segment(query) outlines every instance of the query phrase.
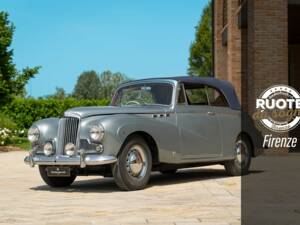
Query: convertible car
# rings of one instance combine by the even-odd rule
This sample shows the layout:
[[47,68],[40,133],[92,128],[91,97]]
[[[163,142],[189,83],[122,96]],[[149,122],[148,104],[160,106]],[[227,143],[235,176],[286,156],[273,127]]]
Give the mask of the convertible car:
[[159,171],[164,174],[176,173],[177,169],[204,165],[223,164],[228,174],[233,176],[247,174],[252,158],[258,154],[258,135],[251,126],[246,125],[244,130],[241,125],[242,112],[239,101],[233,87],[229,82],[212,78],[186,77],[168,78],[157,78],[132,81],[123,84],[117,89],[110,106],[102,107],[80,107],[67,110],[62,118],[50,118],[41,120],[34,123],[28,132],[28,138],[32,145],[32,149],[24,161],[31,166],[38,165],[40,174],[45,183],[53,187],[61,187],[70,185],[78,175],[96,175],[113,176],[116,183],[121,190],[135,190],[144,188],[148,182],[152,171]]

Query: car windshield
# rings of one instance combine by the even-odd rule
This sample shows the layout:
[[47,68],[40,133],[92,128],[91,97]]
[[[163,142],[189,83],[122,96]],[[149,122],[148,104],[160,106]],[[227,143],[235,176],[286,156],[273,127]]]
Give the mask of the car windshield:
[[172,94],[173,88],[171,84],[167,83],[146,83],[142,84],[139,84],[127,86],[120,89],[117,92],[112,105],[118,106],[131,105],[170,105],[172,101]]

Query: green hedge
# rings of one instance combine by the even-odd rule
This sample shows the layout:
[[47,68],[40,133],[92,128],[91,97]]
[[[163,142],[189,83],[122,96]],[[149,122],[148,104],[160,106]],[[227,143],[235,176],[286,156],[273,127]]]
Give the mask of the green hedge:
[[55,99],[26,99],[16,98],[9,104],[1,108],[1,111],[12,119],[17,125],[19,129],[28,128],[32,125],[32,123],[36,121],[44,118],[55,117],[61,117],[66,110],[74,107],[85,106],[97,106],[95,105],[101,106],[108,105],[110,101],[105,99],[99,100],[78,100],[71,98],[61,100]]
[[0,112],[0,129],[2,128],[6,128],[10,130],[14,130],[18,128],[17,127],[16,123],[14,123],[12,119],[6,114],[5,114],[2,112]]

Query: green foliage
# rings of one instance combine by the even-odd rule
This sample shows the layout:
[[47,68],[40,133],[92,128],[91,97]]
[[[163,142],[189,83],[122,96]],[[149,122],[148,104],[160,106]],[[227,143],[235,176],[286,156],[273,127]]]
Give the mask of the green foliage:
[[11,118],[15,121],[19,129],[25,128],[29,128],[32,124],[32,123],[36,121],[44,118],[55,117],[61,117],[66,110],[74,107],[85,106],[108,105],[109,101],[104,99],[100,100],[77,100],[72,98],[62,99],[64,100],[58,99],[28,99],[16,98],[9,104],[3,107],[3,112],[7,114]]
[[18,147],[25,150],[29,150],[31,149],[31,145],[27,138],[28,137],[23,137],[13,136],[13,138],[12,136],[7,144],[17,147]]
[[120,84],[125,82],[129,80],[129,78],[125,75],[121,73],[117,72],[118,73],[112,73],[112,72],[108,70],[103,72],[102,72],[100,76],[99,75],[100,83],[100,90],[99,95],[100,93],[100,98],[109,99],[111,99],[115,91]]
[[12,130],[13,130],[17,128],[16,124],[12,121],[10,117],[2,112],[0,112],[0,128],[6,128]]
[[212,72],[212,25],[211,27],[212,19],[212,6],[210,2],[204,9],[200,20],[198,26],[197,24],[196,30],[195,41],[191,44],[190,49],[189,66],[188,71],[189,75],[198,76],[210,76]]
[[25,133],[26,133],[25,130],[19,130],[18,131],[17,126],[8,115],[2,112],[0,112],[0,146],[5,145],[16,143],[21,143],[25,142],[23,141]]
[[13,24],[8,20],[8,14],[4,12],[0,12],[0,107],[8,102],[15,96],[20,96],[24,95],[25,91],[25,86],[29,79],[33,77],[38,73],[39,67],[29,68],[28,67],[22,70],[22,72],[18,71],[13,61],[13,50],[9,48],[12,42],[13,35],[15,28]]
[[62,88],[58,87],[56,87],[56,90],[54,94],[46,96],[47,99],[51,98],[54,99],[64,99],[70,96],[65,92],[66,91]]
[[0,146],[7,145],[10,141],[12,134],[11,130],[10,130],[6,128],[0,128]]
[[73,96],[77,99],[111,99],[115,91],[120,84],[124,82],[130,80],[123,74],[118,72],[116,73],[112,73],[112,72],[108,70],[103,72],[99,75],[94,71],[87,71],[82,73],[79,77],[74,89],[74,93]]
[[74,89],[74,97],[77,99],[99,99],[100,97],[99,93],[100,87],[100,81],[98,76],[96,72],[92,70],[93,71],[86,71],[81,74],[78,78],[77,82]]

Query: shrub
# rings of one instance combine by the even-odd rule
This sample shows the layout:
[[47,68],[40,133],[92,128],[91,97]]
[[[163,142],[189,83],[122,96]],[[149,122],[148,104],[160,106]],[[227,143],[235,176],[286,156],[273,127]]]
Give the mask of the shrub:
[[2,145],[6,145],[10,142],[11,132],[12,134],[11,130],[10,130],[6,128],[0,128],[0,146]]
[[8,117],[5,113],[1,112],[0,113],[0,145],[14,144],[17,139],[17,142],[20,142],[20,139],[24,139],[24,136],[25,138],[27,132],[23,129],[17,129],[17,127],[16,123],[13,122],[10,117]]
[[101,106],[109,104],[109,100],[104,99],[100,100],[76,100],[72,98],[62,99],[28,99],[16,98],[10,103],[4,106],[2,109],[3,112],[15,121],[16,124],[19,129],[27,129],[36,121],[44,118],[55,117],[61,117],[66,110],[74,107],[85,106]]
[[19,144],[24,142],[24,139],[26,142],[26,138],[22,137],[27,134],[26,133],[25,130],[11,130],[7,128],[3,127],[5,128],[0,128],[0,146],[2,146],[12,144]]
[[6,128],[10,130],[12,130],[16,129],[17,126],[16,125],[11,119],[9,116],[2,112],[0,112],[0,128]]

